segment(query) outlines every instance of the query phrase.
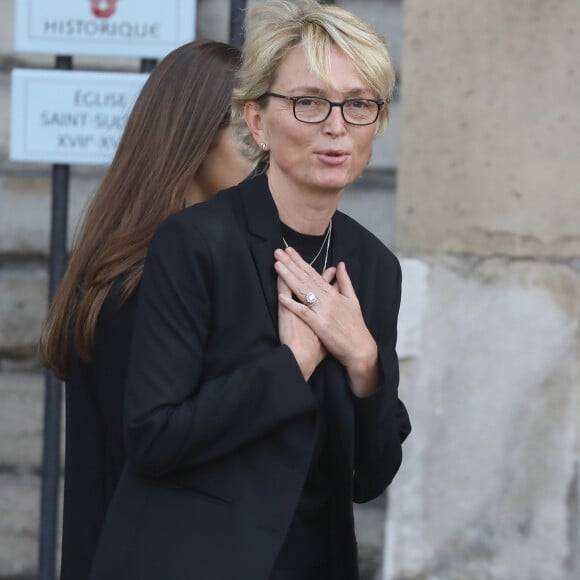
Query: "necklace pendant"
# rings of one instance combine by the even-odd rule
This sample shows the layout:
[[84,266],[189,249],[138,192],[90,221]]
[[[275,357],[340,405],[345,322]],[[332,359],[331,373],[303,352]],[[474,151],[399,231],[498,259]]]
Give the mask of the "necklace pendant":
[[[322,273],[326,270],[328,261],[329,251],[331,241],[332,231],[332,219],[331,219],[325,235],[321,245],[314,257],[309,263],[311,267],[319,257],[326,245],[324,264],[323,263]],[[285,248],[288,248],[289,245],[283,235],[282,238]]]

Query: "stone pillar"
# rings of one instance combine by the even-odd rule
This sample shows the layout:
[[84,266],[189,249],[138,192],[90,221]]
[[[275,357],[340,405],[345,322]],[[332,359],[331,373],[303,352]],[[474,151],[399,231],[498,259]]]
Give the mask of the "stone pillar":
[[580,57],[580,5],[577,0],[488,0],[482,3],[459,0],[405,0],[398,189],[397,242],[399,255],[426,270],[425,294],[419,296],[410,276],[404,283],[403,312],[424,312],[402,363],[401,393],[409,408],[414,430],[404,448],[403,468],[390,490],[384,580],[570,580],[580,578],[580,396]]

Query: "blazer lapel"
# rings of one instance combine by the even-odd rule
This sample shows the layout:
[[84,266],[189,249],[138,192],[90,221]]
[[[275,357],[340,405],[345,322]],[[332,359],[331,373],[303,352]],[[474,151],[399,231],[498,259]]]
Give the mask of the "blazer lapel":
[[332,246],[332,264],[336,266],[341,260],[346,264],[347,271],[355,289],[359,286],[361,272],[360,261],[356,255],[357,242],[354,236],[356,236],[356,229],[352,227],[350,219],[340,211],[336,211],[333,217]]
[[261,174],[245,181],[240,186],[242,199],[250,236],[250,247],[265,299],[274,327],[276,334],[278,334],[278,319],[277,278],[274,268],[274,259],[273,254],[276,248],[282,247],[282,237],[277,210],[268,187],[266,174]]

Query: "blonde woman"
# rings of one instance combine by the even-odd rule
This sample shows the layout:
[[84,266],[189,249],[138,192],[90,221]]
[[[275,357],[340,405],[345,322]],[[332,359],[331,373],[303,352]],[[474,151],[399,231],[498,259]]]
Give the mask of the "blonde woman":
[[233,96],[233,127],[249,159],[259,162],[260,170],[237,186],[168,219],[156,230],[145,265],[127,384],[128,465],[112,503],[92,580],[233,580],[355,580],[358,576],[352,501],[367,502],[383,492],[400,468],[403,441],[411,429],[407,413],[398,396],[398,363],[395,349],[401,278],[399,262],[373,235],[337,209],[342,193],[360,174],[370,158],[373,139],[385,124],[395,77],[384,42],[369,26],[343,8],[313,2],[270,1],[249,11],[239,84]]

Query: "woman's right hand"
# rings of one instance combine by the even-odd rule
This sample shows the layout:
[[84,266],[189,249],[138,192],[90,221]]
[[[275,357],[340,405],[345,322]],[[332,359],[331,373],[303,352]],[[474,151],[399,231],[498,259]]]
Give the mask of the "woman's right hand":
[[[279,302],[278,313],[279,336],[281,344],[287,345],[292,351],[297,361],[305,380],[308,381],[316,368],[327,355],[327,351],[317,336],[306,323]],[[277,281],[278,293],[292,299],[292,294],[289,288],[279,276]],[[334,276],[334,268],[330,268],[322,275],[329,282]]]

